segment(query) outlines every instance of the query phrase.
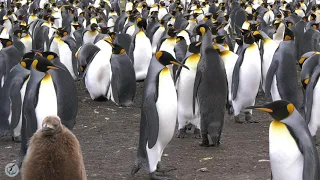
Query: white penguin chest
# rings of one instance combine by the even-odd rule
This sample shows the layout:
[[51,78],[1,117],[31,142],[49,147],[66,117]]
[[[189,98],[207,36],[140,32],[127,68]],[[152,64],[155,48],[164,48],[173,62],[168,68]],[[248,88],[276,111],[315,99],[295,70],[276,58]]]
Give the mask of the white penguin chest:
[[51,75],[47,72],[45,76],[42,80],[40,84],[38,95],[38,100],[37,105],[35,109],[35,111],[37,119],[37,126],[39,130],[42,126],[42,122],[45,118],[46,117],[50,115],[58,115],[57,102],[56,90],[55,89]]
[[285,124],[274,120],[271,124],[269,130],[269,151],[272,174],[274,180],[284,180],[288,179],[293,180],[302,180],[303,170],[303,166],[304,158],[297,145],[294,139],[287,128]]
[[153,36],[152,39],[152,47],[153,53],[155,53],[157,48],[157,45],[160,39],[162,34],[165,30],[166,29],[162,26],[160,26],[156,31]]
[[66,67],[74,79],[76,79],[76,76],[74,72],[72,60],[72,52],[69,47],[64,41],[61,40],[58,42],[58,46],[60,57],[61,64],[62,62]]
[[[160,72],[159,76],[158,91],[158,98],[156,102],[156,104],[159,120],[159,138],[166,138],[162,140],[164,141],[170,141],[174,133],[175,125],[176,125],[177,107],[177,96],[175,88],[169,69],[166,67]],[[164,135],[166,136],[162,136],[162,134]]]
[[313,91],[313,101],[311,113],[311,118],[309,124],[308,124],[310,132],[312,136],[316,135],[316,133],[319,126],[320,128],[320,119],[319,121],[320,113],[320,82],[319,79]]
[[162,42],[160,49],[158,50],[160,51],[166,51],[171,54],[174,58],[176,58],[174,50],[174,48],[176,45],[176,39],[174,38],[169,38]]
[[244,83],[249,85],[249,87],[255,86],[260,83],[261,73],[261,65],[260,52],[256,43],[254,43],[247,48],[244,55],[242,64],[240,70],[240,81]]
[[32,37],[31,39],[30,35],[28,35],[26,36],[22,38],[21,37],[21,42],[24,44],[25,48],[25,53],[29,52],[30,50],[31,52],[32,46]]

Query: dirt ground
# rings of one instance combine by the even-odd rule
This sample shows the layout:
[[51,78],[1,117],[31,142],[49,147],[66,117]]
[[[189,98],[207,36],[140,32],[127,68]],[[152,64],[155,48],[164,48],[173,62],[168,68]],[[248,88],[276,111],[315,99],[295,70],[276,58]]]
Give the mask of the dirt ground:
[[[191,138],[191,133],[187,139],[179,139],[174,137],[164,152],[164,156],[162,160],[163,165],[174,166],[177,170],[167,173],[171,178],[182,180],[263,180],[270,179],[270,169],[268,153],[268,130],[271,119],[269,115],[257,111],[253,111],[253,118],[260,120],[260,123],[252,124],[236,124],[231,116],[225,115],[225,124],[220,147],[213,147],[205,148],[198,145],[200,140]],[[141,98],[143,87],[143,83],[138,83],[137,93],[134,106],[127,108],[118,107],[111,102],[95,102],[91,100],[84,86],[78,83],[79,107],[77,122],[74,132],[80,142],[83,154],[88,180],[117,180],[124,179],[133,180],[148,179],[148,173],[142,168],[133,178],[130,174],[136,155],[139,135],[139,129]],[[11,178],[5,175],[4,168],[6,164],[17,159],[21,144],[12,142],[10,137],[0,139],[0,180],[9,180],[22,179],[19,175],[17,177]],[[256,104],[262,104],[263,102],[261,95],[258,95]],[[200,172],[200,168],[206,168],[208,172]]]

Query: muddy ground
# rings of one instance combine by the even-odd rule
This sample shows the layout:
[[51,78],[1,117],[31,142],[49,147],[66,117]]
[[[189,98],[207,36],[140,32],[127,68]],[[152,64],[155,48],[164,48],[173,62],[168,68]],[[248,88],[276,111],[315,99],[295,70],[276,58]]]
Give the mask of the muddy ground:
[[[270,179],[270,169],[268,153],[268,130],[271,119],[269,115],[257,111],[253,111],[253,118],[260,120],[260,123],[252,124],[236,124],[231,116],[226,115],[224,128],[220,147],[199,147],[199,139],[193,139],[191,133],[187,139],[179,139],[175,137],[164,151],[163,164],[176,167],[177,170],[167,173],[171,178],[182,180],[264,180]],[[138,83],[137,93],[134,106],[127,108],[118,107],[111,102],[95,102],[91,100],[83,85],[78,84],[79,104],[79,110],[77,118],[77,123],[74,129],[74,132],[80,142],[83,153],[85,165],[87,172],[88,180],[117,180],[124,179],[133,180],[148,179],[148,173],[142,168],[133,178],[130,174],[135,158],[138,144],[141,98],[143,87],[143,83]],[[10,137],[0,139],[0,180],[9,180],[22,179],[19,175],[17,177],[11,178],[5,175],[4,168],[7,163],[14,161],[17,157],[21,144],[12,142]],[[256,104],[261,104],[264,102],[262,96],[258,95]],[[207,172],[200,172],[201,167],[207,169]]]

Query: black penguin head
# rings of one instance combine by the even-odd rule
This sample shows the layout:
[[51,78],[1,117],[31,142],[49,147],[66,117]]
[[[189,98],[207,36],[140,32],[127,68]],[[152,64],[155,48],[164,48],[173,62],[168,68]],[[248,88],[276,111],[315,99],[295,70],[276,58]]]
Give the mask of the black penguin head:
[[252,106],[245,108],[248,109],[254,109],[266,112],[270,114],[274,119],[280,121],[287,118],[288,117],[294,112],[295,108],[293,104],[285,100],[279,100],[277,101],[276,101],[259,106]]
[[124,54],[125,53],[125,49],[121,46],[117,44],[113,44],[113,54]]
[[243,39],[244,43],[249,44],[253,44],[255,41],[255,39],[251,31],[247,32],[245,32],[247,33],[243,35]]
[[190,52],[195,54],[199,54],[201,49],[202,42],[200,41],[196,41],[198,42],[193,42],[189,45],[188,50]]
[[34,59],[34,54],[33,52],[29,52],[25,54],[24,53],[24,57],[23,55],[21,62],[20,60],[20,65],[24,68],[30,70],[30,68]]
[[11,46],[13,43],[12,41],[8,39],[4,39],[0,38],[0,41],[3,47],[3,48]]
[[115,38],[116,34],[115,32],[109,32],[108,34],[113,40]]
[[185,38],[182,36],[178,36],[176,39],[176,43],[180,42],[181,41],[185,41]]
[[198,26],[195,28],[195,30],[197,35],[204,36],[206,32],[210,30],[209,26],[206,25],[206,24],[202,24]]
[[146,20],[145,20],[140,17],[138,18],[137,18],[136,22],[139,29],[146,29],[147,25]]
[[57,116],[49,116],[45,118],[42,123],[42,127],[41,131],[44,136],[52,136],[60,132],[63,128],[63,126],[59,117]]
[[50,61],[56,58],[58,58],[58,55],[56,53],[49,51],[45,51],[47,52],[43,52],[41,53],[43,57],[44,57]]
[[40,56],[35,56],[34,61],[33,59],[32,67],[37,70],[43,72],[45,72],[51,69],[57,69],[57,67],[51,63],[48,59]]
[[311,24],[311,27],[317,30],[319,29],[319,23],[315,23],[315,22]]
[[310,16],[310,20],[316,20],[316,14],[313,14],[313,12]]
[[98,25],[96,23],[92,23],[90,26],[91,31],[96,31],[98,29]]
[[61,37],[67,36],[68,34],[68,32],[64,29],[66,28],[59,28],[56,30],[56,34]]
[[213,39],[213,42],[220,44],[223,44],[225,41],[225,37],[226,39],[227,35],[222,36],[224,35],[219,35],[217,36]]
[[284,41],[293,40],[295,39],[293,32],[288,28],[286,28],[285,30],[284,37],[283,41],[284,39]]
[[182,64],[175,59],[171,54],[165,51],[159,51],[155,53],[155,57],[161,64],[165,66],[168,65],[172,64],[184,67],[184,68],[189,69],[188,67],[183,64]]
[[22,30],[18,29],[20,30],[15,30],[13,33],[13,35],[18,36],[16,37],[21,38],[22,34]]
[[170,27],[167,31],[167,34],[171,37],[176,37],[177,33],[177,32],[173,27],[171,29]]
[[252,22],[254,23],[250,23],[249,28],[251,31],[255,31],[259,29],[258,28],[260,24],[259,22]]

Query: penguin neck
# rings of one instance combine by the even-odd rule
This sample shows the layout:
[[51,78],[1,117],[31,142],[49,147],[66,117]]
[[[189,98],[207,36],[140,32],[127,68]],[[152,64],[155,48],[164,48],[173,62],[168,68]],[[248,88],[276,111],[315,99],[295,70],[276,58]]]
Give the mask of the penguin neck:
[[202,35],[202,48],[203,50],[207,48],[207,47],[211,47],[212,45],[212,40],[211,42],[212,36],[212,35],[210,31],[207,31],[204,35],[203,37]]

